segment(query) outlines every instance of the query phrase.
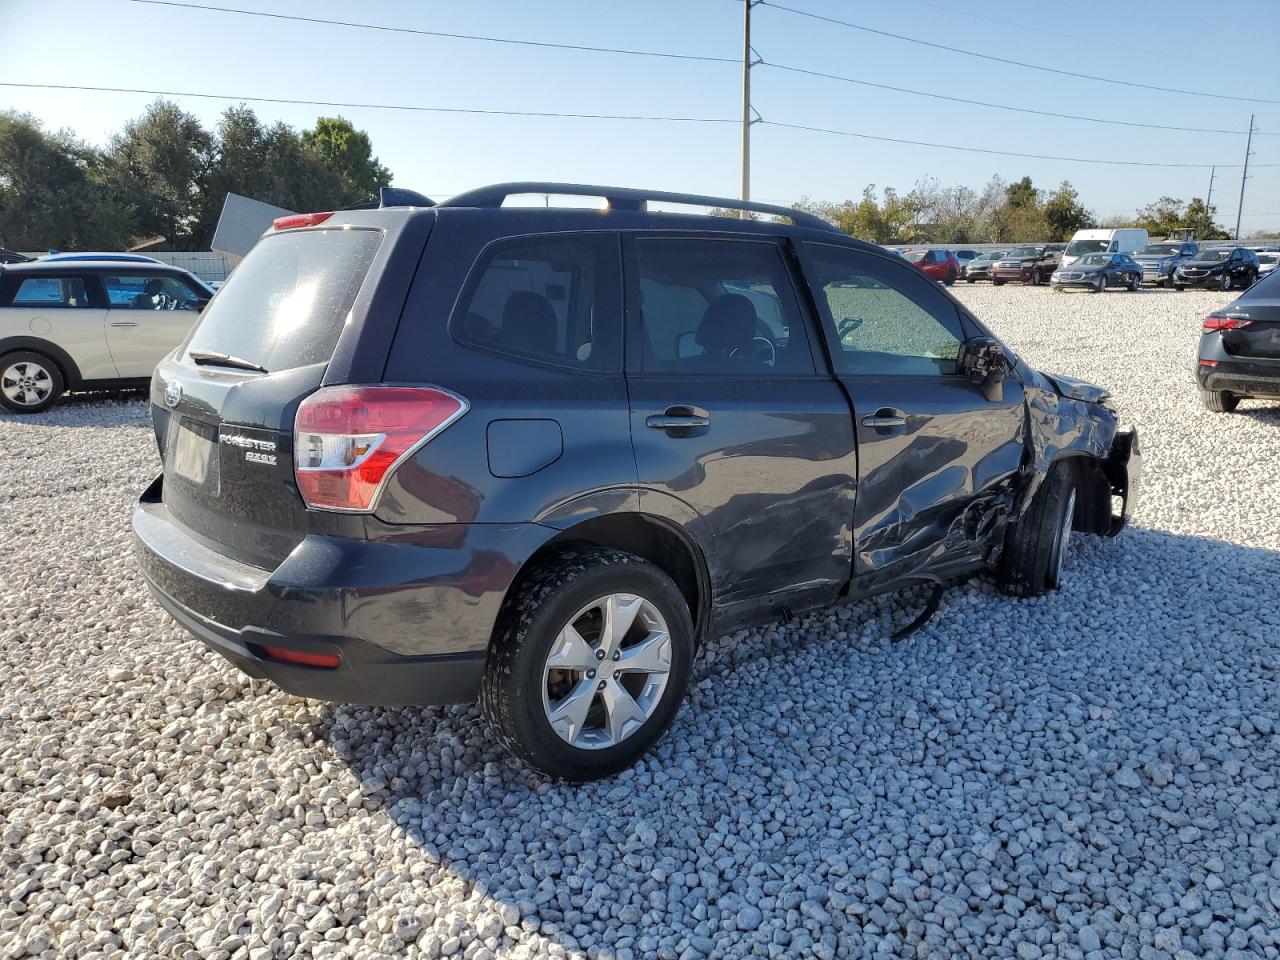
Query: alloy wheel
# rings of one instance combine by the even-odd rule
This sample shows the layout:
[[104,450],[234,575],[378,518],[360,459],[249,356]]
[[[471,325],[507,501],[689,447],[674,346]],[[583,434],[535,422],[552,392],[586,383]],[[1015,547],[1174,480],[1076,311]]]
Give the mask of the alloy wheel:
[[576,748],[596,750],[616,746],[639,730],[658,708],[672,668],[672,641],[664,618],[653,603],[638,595],[619,593],[601,597],[579,610],[560,631],[550,649],[543,668],[542,699],[546,720],[560,738]]
[[11,364],[0,376],[0,391],[13,403],[19,406],[34,407],[46,400],[53,388],[53,380],[49,372],[38,363],[28,360],[24,360]]

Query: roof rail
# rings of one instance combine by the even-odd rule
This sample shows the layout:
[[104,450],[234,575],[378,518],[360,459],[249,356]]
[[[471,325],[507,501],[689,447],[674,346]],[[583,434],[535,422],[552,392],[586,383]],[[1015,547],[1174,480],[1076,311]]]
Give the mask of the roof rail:
[[657,202],[749,211],[787,218],[795,225],[832,232],[841,232],[837,227],[814,215],[786,207],[718,197],[628,188],[549,182],[513,182],[482,187],[460,194],[441,203],[441,207],[500,207],[509,196],[545,194],[564,196],[596,197],[605,199],[611,210],[645,211],[649,202]]

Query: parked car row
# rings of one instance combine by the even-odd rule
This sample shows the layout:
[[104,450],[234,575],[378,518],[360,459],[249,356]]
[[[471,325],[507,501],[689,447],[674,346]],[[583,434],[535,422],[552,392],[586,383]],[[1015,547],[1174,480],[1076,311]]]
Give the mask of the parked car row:
[[1134,252],[1119,249],[1146,240],[1146,230],[1083,230],[1068,244],[1022,244],[1005,251],[982,253],[934,248],[920,248],[897,252],[928,276],[948,286],[960,278],[969,283],[989,280],[995,287],[1014,282],[1032,286],[1046,284],[1056,291],[1075,288],[1099,292],[1118,287],[1136,292],[1144,283],[1180,290],[1192,287],[1226,290],[1247,288],[1280,263],[1280,250],[1255,249],[1231,243],[1201,247],[1194,241],[1170,240],[1141,244]]

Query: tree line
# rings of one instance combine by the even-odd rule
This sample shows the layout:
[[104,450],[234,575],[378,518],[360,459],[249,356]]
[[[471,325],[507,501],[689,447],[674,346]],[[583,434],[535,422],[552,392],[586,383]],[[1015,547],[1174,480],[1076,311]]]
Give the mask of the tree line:
[[1198,239],[1227,239],[1228,233],[1214,221],[1216,209],[1197,197],[1186,202],[1166,196],[1136,211],[1132,217],[1111,217],[1101,222],[1081,204],[1076,188],[1064,180],[1054,191],[1037,188],[1028,176],[1009,184],[996,175],[978,192],[966,186],[943,186],[931,178],[920,182],[904,195],[890,186],[879,192],[873,184],[866,187],[860,200],[835,203],[803,199],[792,206],[824,218],[851,236],[881,244],[908,243],[1015,243],[1068,240],[1077,230],[1099,227],[1145,227],[1152,237],[1168,236],[1190,228]]
[[[160,99],[129,123],[103,149],[87,144],[68,131],[47,131],[36,117],[14,112],[0,112],[0,247],[21,250],[116,250],[156,241],[171,250],[207,250],[228,191],[297,211],[330,210],[372,198],[393,176],[374,156],[369,136],[341,117],[320,117],[311,129],[299,131],[284,123],[266,125],[244,104],[226,109],[212,131],[170,101]],[[877,243],[1012,243],[1067,239],[1077,230],[1097,226],[1139,226],[1160,237],[1188,228],[1201,240],[1228,237],[1205,200],[1163,197],[1127,217],[1111,218],[1099,224],[1068,181],[1051,190],[1036,187],[1029,176],[1009,183],[995,176],[980,190],[923,179],[907,192],[868,185],[859,199],[835,203],[804,198],[793,206],[827,219],[848,234]]]
[[294,210],[303,211],[333,209],[369,199],[392,180],[392,173],[374,157],[369,136],[341,117],[319,117],[312,128],[300,131],[284,123],[263,124],[252,109],[241,105],[226,109],[212,132],[171,101],[157,100],[100,149],[84,142],[69,131],[47,131],[36,117],[11,111],[0,113],[0,247],[18,250],[119,250],[156,240],[170,250],[207,250],[228,191]]

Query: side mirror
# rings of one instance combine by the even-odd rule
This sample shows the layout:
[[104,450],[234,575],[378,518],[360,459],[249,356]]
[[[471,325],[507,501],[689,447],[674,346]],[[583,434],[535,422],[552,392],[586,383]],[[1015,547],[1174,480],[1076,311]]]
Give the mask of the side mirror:
[[1003,395],[1002,384],[1006,374],[1013,364],[999,342],[989,337],[976,337],[964,342],[961,346],[958,362],[958,368],[961,373],[983,387],[984,396],[991,402],[999,402]]
[[701,355],[703,351],[696,341],[696,331],[687,331],[679,334],[676,339],[676,354],[679,359],[687,359]]

